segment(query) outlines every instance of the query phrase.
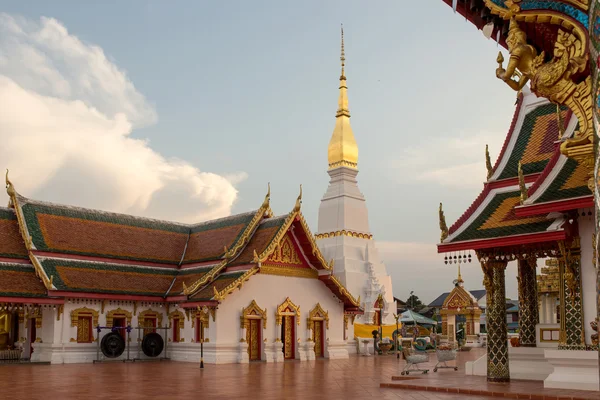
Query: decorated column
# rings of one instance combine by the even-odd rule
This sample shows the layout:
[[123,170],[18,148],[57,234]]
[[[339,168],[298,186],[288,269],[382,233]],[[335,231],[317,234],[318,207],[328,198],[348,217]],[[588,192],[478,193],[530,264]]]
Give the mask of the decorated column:
[[527,347],[536,347],[536,326],[539,322],[538,298],[537,293],[536,268],[536,258],[532,257],[527,259],[518,260],[518,270],[519,314],[519,332],[520,346]]
[[560,302],[561,306],[560,313],[560,321],[561,329],[559,343],[559,349],[572,350],[585,350],[585,338],[583,322],[583,309],[581,287],[581,270],[580,237],[574,237],[570,243],[559,242],[559,244],[563,257],[559,260],[560,270]]
[[510,382],[508,351],[506,309],[505,282],[505,269],[507,265],[507,261],[489,260],[481,263],[484,274],[484,283],[487,293],[486,313],[487,339],[487,380],[490,382]]

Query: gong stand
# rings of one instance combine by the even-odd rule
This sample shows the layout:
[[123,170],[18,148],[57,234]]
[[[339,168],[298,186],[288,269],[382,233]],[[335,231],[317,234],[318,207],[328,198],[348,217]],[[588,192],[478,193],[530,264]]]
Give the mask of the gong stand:
[[[125,362],[129,361],[131,362],[135,360],[130,359],[130,338],[132,327],[128,325],[129,326],[123,327],[105,327],[97,326],[96,329],[97,334],[96,338],[97,346],[97,355],[96,360],[93,360],[93,363],[110,362]],[[100,355],[101,351],[100,346],[101,345],[100,334],[102,330],[109,330],[112,332],[117,332],[123,329],[127,331],[127,335],[126,346],[127,355],[126,359],[118,360],[107,360],[103,353],[103,357],[101,360]]]
[[[165,327],[154,327],[142,326],[138,326],[133,329],[138,329],[138,342],[137,357],[131,361],[152,361],[156,360],[160,361],[165,360],[169,360],[167,355],[168,332],[171,328],[171,326]],[[155,331],[164,330],[164,350],[160,353],[165,355],[161,357],[155,357],[141,358],[141,348],[144,336],[143,332],[140,332],[140,330],[151,330]]]

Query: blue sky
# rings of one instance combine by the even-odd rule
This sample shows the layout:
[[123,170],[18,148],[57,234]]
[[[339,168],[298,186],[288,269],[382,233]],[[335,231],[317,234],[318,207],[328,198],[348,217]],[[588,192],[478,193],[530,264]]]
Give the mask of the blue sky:
[[[63,129],[62,121],[43,127],[45,135],[39,166],[17,161],[31,156],[31,148],[22,144],[0,153],[0,165],[9,167],[18,190],[30,197],[170,219],[201,218],[250,210],[259,206],[270,181],[274,212],[287,213],[293,206],[301,182],[304,189],[303,213],[315,231],[319,202],[327,187],[327,146],[333,127],[338,95],[340,23],[344,23],[351,122],[359,148],[359,185],[369,205],[371,227],[393,280],[395,296],[406,298],[412,289],[426,302],[451,289],[456,270],[446,267],[434,247],[439,238],[437,206],[443,200],[449,225],[456,220],[480,192],[485,175],[484,149],[487,142],[493,158],[497,155],[511,120],[516,94],[495,78],[497,46],[440,0],[363,2],[359,1],[237,1],[188,1],[18,2],[0,1],[0,11],[30,30],[6,32],[0,46],[0,75],[17,84],[4,86],[4,97],[13,104],[18,88],[61,101],[63,109],[48,114],[69,117],[78,100],[88,107]],[[28,119],[37,117],[25,96],[21,119],[0,127],[0,137],[41,128]],[[462,272],[468,288],[480,289],[482,276],[476,264]],[[37,58],[24,58],[19,48],[25,44],[38,50],[50,68],[35,68]],[[114,129],[119,148],[111,152],[112,141],[99,145],[95,138],[105,129]],[[515,271],[510,270],[507,296],[516,297]],[[2,52],[6,59],[21,59],[21,64],[2,67]],[[71,133],[60,140],[46,141],[57,131]],[[134,151],[140,150],[145,163],[137,163]],[[56,19],[50,29],[41,17]],[[40,110],[53,110],[44,102],[38,103]],[[81,41],[52,40],[56,36]],[[202,192],[208,184],[216,190]],[[60,159],[51,161],[48,151]]]

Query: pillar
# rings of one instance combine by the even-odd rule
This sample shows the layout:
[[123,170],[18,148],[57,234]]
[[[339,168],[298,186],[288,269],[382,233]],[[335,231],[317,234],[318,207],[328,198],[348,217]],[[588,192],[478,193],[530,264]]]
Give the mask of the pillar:
[[583,320],[583,305],[581,289],[581,267],[580,244],[579,237],[574,237],[570,244],[561,243],[560,246],[563,257],[559,260],[560,276],[560,310],[561,314],[560,319],[560,331],[559,349],[570,350],[586,350]]
[[536,258],[523,259],[518,261],[519,322],[519,336],[520,346],[527,347],[536,347],[536,326],[539,320],[538,300],[537,293],[536,264]]
[[488,382],[510,382],[508,351],[506,309],[505,282],[505,269],[507,265],[506,261],[489,260],[481,266],[484,270],[484,282],[487,292],[486,316],[487,336],[487,378]]

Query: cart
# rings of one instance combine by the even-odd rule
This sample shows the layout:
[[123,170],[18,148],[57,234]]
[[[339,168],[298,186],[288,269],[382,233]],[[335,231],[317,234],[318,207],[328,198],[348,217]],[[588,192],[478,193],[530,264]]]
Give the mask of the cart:
[[447,369],[454,369],[454,372],[458,370],[457,366],[448,366],[446,362],[456,360],[457,353],[457,349],[441,349],[437,348],[436,351],[438,361],[434,367],[433,372],[437,372],[438,369],[446,368]]
[[428,373],[429,369],[419,368],[419,364],[421,364],[429,362],[429,353],[422,351],[417,351],[419,350],[405,348],[403,351],[404,357],[406,360],[406,365],[400,375],[409,375],[410,372],[421,372],[424,374]]

